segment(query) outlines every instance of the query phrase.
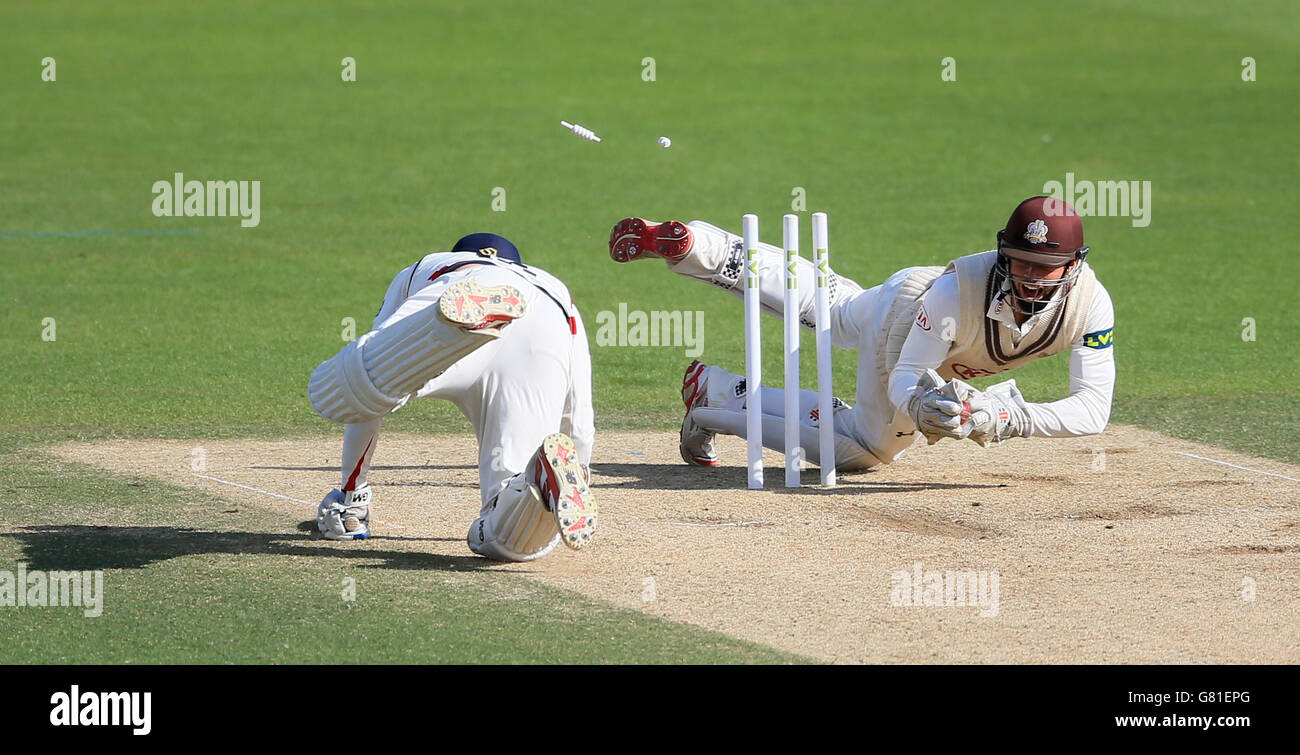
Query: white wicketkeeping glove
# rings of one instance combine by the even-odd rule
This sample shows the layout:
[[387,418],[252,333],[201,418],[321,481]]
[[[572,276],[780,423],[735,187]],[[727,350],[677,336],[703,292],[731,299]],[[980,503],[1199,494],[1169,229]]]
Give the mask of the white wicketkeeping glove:
[[922,374],[907,407],[907,411],[914,421],[917,428],[931,445],[946,437],[960,439],[966,437],[961,420],[963,407],[957,380],[946,384],[939,374],[931,369]]
[[965,423],[967,436],[983,447],[1021,435],[1027,419],[1026,404],[1013,379],[989,387],[984,391],[973,390],[964,400],[969,411],[969,420]]

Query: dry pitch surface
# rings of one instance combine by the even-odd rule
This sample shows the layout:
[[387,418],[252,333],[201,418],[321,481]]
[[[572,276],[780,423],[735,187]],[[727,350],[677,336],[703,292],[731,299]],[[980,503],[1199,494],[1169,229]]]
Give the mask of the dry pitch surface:
[[[739,439],[722,438],[722,469],[686,468],[677,455],[675,433],[605,434],[598,439],[594,479],[602,516],[597,542],[584,552],[560,551],[538,562],[493,567],[590,596],[825,661],[856,663],[1298,663],[1300,655],[1300,468],[1114,425],[1101,437],[1058,441],[1014,441],[995,450],[946,441],[930,449],[919,442],[900,461],[879,471],[842,476],[839,488],[820,489],[815,469],[806,470],[801,491],[783,490],[779,455],[768,455],[768,490],[744,490],[744,445]],[[55,447],[58,456],[120,473],[155,478],[282,513],[286,534],[314,517],[314,503],[338,482],[338,444],[321,440],[200,442],[117,440]],[[474,440],[463,436],[383,436],[371,479],[376,491],[373,539],[321,547],[418,551],[469,557],[464,534],[479,510]],[[900,606],[899,573],[915,574],[919,562],[923,587],[936,571],[984,571],[987,599],[997,578],[996,605]],[[206,470],[193,471],[194,447],[204,447]],[[1184,454],[1203,456],[1254,470],[1239,469]]]

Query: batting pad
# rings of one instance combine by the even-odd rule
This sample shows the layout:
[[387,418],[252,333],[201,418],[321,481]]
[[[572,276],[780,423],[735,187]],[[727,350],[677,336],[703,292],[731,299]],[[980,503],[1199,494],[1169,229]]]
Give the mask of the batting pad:
[[367,333],[357,340],[348,344],[337,354],[319,365],[313,372],[310,378],[308,396],[314,410],[325,419],[345,423],[362,423],[371,421],[386,414],[400,404],[400,399],[386,395],[377,389],[365,371],[362,356],[362,350],[371,333]]
[[379,328],[362,336],[315,369],[309,383],[309,398],[314,409],[324,418],[335,422],[354,423],[367,422],[387,414],[402,404],[407,397],[470,353],[494,340],[496,333],[484,331],[468,331],[440,319],[438,301],[441,290],[422,291],[408,299],[394,315]]
[[538,490],[526,481],[525,474],[516,475],[498,495],[495,503],[490,510],[472,524],[467,539],[471,551],[489,558],[506,561],[530,561],[544,556],[551,552],[560,539],[555,517],[543,504]]

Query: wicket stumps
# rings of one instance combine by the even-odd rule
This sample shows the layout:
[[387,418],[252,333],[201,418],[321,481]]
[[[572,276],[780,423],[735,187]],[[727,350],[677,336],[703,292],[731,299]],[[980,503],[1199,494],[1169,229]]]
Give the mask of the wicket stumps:
[[[799,487],[804,450],[801,442],[802,416],[800,401],[800,354],[798,216],[789,213],[783,217],[784,256],[784,416],[785,482],[786,487]],[[742,218],[742,231],[746,253],[745,287],[744,291],[746,366],[746,428],[748,451],[748,488],[763,488],[761,373],[761,335],[760,282],[762,259],[759,247],[758,220],[757,215],[747,214]],[[822,485],[836,485],[830,341],[830,304],[827,217],[825,213],[813,213],[812,220],[816,292],[815,317],[818,400],[817,404],[819,459]]]
[[824,486],[834,486],[836,482],[832,371],[830,320],[830,268],[829,264],[827,215],[821,212],[812,214],[812,235],[816,273],[815,278],[815,310],[816,360],[818,376],[818,422],[820,455],[819,459],[821,482]]
[[742,220],[742,229],[746,253],[746,266],[744,300],[744,315],[746,370],[746,399],[747,403],[746,432],[748,448],[748,488],[760,490],[763,486],[762,438],[763,428],[759,389],[761,385],[761,329],[760,290],[761,256],[759,250],[758,219],[756,215],[746,213]]
[[799,242],[798,215],[788,214],[783,217],[784,281],[784,305],[783,310],[784,340],[784,413],[785,487],[799,487],[804,453],[801,442],[800,371],[800,343],[801,337],[798,313],[800,308],[798,278]]

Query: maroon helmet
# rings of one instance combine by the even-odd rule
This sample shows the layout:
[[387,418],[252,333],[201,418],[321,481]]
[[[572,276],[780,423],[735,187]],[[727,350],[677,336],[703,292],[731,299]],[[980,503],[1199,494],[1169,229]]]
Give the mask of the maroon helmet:
[[[1082,221],[1076,210],[1062,200],[1043,196],[1035,196],[1020,203],[1014,210],[1003,229],[997,233],[998,253],[995,273],[1010,284],[1016,283],[1048,289],[1049,296],[1032,299],[1021,296],[1015,285],[1008,285],[1008,295],[1013,305],[1023,314],[1031,315],[1045,308],[1054,298],[1067,296],[1082,269],[1079,264],[1087,255],[1089,247],[1084,244]],[[1059,279],[1041,279],[1012,275],[1011,260],[1049,267],[1070,266]]]

